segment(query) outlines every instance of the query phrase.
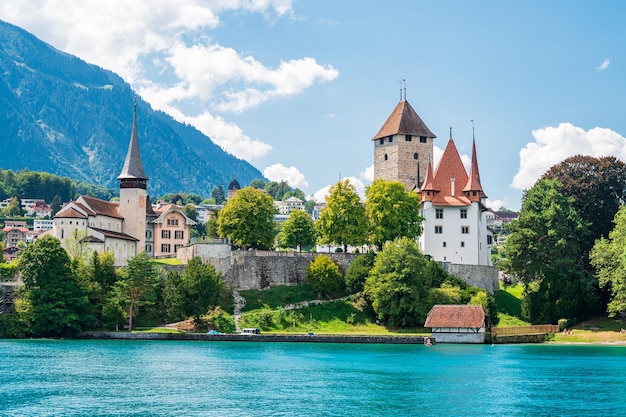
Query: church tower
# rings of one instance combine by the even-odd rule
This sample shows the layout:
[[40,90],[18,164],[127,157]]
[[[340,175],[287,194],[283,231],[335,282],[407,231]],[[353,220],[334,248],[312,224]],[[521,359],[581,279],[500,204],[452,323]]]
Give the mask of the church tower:
[[427,167],[433,163],[433,139],[437,137],[431,132],[405,98],[399,102],[377,134],[372,139],[374,143],[374,179],[380,178],[402,182],[408,190],[419,190],[425,179]]
[[120,215],[123,219],[123,233],[138,239],[136,253],[139,254],[145,250],[147,189],[147,183],[148,179],[144,171],[139,148],[137,132],[136,104],[135,103],[131,137],[124,165],[121,173],[118,177],[120,188],[120,196],[119,211]]

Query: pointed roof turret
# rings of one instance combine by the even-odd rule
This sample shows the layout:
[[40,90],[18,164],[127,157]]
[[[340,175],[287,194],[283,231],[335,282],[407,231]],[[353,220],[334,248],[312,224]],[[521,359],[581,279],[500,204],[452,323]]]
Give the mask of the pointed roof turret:
[[[472,153],[472,157],[470,170],[469,177],[467,183],[462,191],[467,193],[469,198],[473,199],[472,197],[478,197],[478,199],[486,197],[481,184],[476,152],[475,142],[473,139]],[[469,194],[473,192],[477,192],[475,196]]]
[[134,109],[132,130],[131,137],[126,157],[122,171],[118,178],[121,187],[127,186],[131,188],[139,186],[139,188],[146,188],[146,183],[148,179],[144,171],[138,143],[136,108],[136,103]]
[[379,131],[372,139],[373,140],[398,134],[421,136],[429,138],[437,138],[428,128],[412,107],[406,100],[402,100],[396,106]]
[[421,197],[421,201],[431,201],[434,197],[438,190],[435,189],[433,183],[433,175],[432,166],[430,162],[429,162],[423,184],[419,190]]

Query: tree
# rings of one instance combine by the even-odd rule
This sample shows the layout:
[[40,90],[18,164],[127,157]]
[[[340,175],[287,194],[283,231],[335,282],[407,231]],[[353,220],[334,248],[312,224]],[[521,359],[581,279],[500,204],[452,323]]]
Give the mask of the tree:
[[277,238],[284,246],[282,247],[297,247],[300,253],[302,246],[311,246],[315,244],[316,236],[314,222],[309,214],[301,210],[293,210],[284,224]]
[[263,192],[249,187],[240,190],[231,198],[220,212],[217,220],[218,234],[223,237],[228,237],[235,245],[246,248],[269,248],[273,241],[274,215],[276,211],[271,197]]
[[411,327],[418,326],[423,323],[430,308],[428,297],[428,290],[432,285],[430,276],[426,273],[429,260],[420,252],[417,242],[411,239],[404,237],[386,244],[381,252],[377,256],[373,267],[365,282],[364,290],[367,297],[371,300],[373,309],[379,319],[395,327]]
[[366,202],[365,211],[368,221],[370,240],[372,244],[376,245],[380,252],[384,243],[400,237],[416,238],[422,233],[421,223],[425,220],[419,215],[419,196],[415,193],[406,191],[404,184],[397,181],[388,181],[381,179],[376,179],[366,189]]
[[507,273],[514,275],[526,285],[522,305],[524,318],[532,322],[555,323],[561,318],[580,318],[589,316],[591,307],[595,305],[590,274],[583,268],[585,254],[582,243],[588,234],[588,226],[573,207],[571,199],[564,196],[560,191],[560,184],[554,180],[539,180],[533,187],[525,192],[519,217],[508,225],[507,229],[510,233],[504,245],[505,258],[502,262],[502,266]]
[[313,260],[307,268],[307,280],[311,285],[315,291],[325,295],[332,295],[340,291],[344,288],[344,281],[340,270],[336,263],[329,257],[325,255],[320,255]]
[[17,217],[22,216],[23,212],[20,199],[16,196],[13,196],[10,200],[9,204],[4,210],[5,216],[10,217]]
[[602,237],[596,242],[590,254],[591,263],[596,270],[596,275],[601,286],[609,288],[611,296],[607,306],[607,311],[611,317],[619,315],[622,316],[626,315],[626,251],[623,249],[626,248],[626,206],[622,205],[614,218],[615,227],[609,234],[608,239]]
[[201,200],[202,202],[202,198],[200,195],[192,193],[189,193],[188,195],[187,193],[184,200],[185,204],[200,204]]
[[60,198],[58,194],[56,194],[53,199],[51,203],[52,217],[61,209],[61,202]]
[[180,283],[182,310],[186,316],[193,316],[196,325],[200,324],[200,316],[207,313],[209,309],[217,306],[219,302],[221,292],[224,286],[221,273],[217,272],[214,266],[207,263],[203,263],[199,257],[195,257],[189,261],[183,273]]
[[347,290],[351,293],[363,292],[365,282],[374,264],[376,257],[375,251],[370,251],[365,254],[362,254],[352,261],[346,271],[345,280]]
[[225,200],[226,199],[223,187],[221,186],[217,186],[215,187],[214,187],[211,193],[211,197],[214,199],[216,204],[221,205]]
[[156,288],[159,284],[160,276],[160,272],[152,261],[144,251],[128,260],[128,265],[122,272],[120,278],[116,283],[116,296],[120,300],[120,304],[126,305],[128,313],[128,330],[132,332],[133,318],[138,312],[139,306],[153,304],[156,298]]
[[348,245],[358,246],[364,244],[367,239],[367,227],[364,206],[361,204],[360,199],[355,187],[346,179],[337,183],[330,189],[330,193],[326,199],[326,208],[321,211],[320,216],[316,223],[317,230],[322,242],[330,244],[337,244],[342,246],[345,253]]
[[266,181],[262,179],[256,178],[257,179],[253,179],[249,184],[249,186],[255,189],[259,189],[262,190],[265,188],[266,182]]
[[33,324],[31,329],[34,336],[72,336],[81,329],[81,324],[86,318],[88,303],[86,295],[81,289],[70,265],[70,259],[59,240],[51,236],[43,236],[24,250],[19,262],[19,267],[23,277],[25,288],[24,298],[28,302]]
[[613,229],[613,219],[622,204],[626,199],[626,164],[612,156],[596,158],[591,156],[576,155],[568,158],[550,168],[541,178],[546,179],[555,179],[561,183],[560,189],[563,195],[572,198],[572,204],[583,220],[589,223],[590,233],[584,243],[586,251],[591,250],[595,240],[601,237],[608,237],[609,232]]

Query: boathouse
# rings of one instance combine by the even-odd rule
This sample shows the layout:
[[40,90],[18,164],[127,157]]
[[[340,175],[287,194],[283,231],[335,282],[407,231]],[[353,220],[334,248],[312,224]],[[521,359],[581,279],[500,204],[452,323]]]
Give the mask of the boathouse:
[[425,322],[424,327],[431,328],[432,334],[438,343],[485,343],[486,332],[491,329],[489,316],[488,316],[481,305],[434,305],[430,311]]

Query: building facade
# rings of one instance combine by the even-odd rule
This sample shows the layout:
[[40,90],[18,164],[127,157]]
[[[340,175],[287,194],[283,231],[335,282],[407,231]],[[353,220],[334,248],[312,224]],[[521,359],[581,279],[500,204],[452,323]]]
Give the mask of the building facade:
[[408,190],[413,190],[420,194],[420,214],[424,218],[423,232],[419,239],[419,244],[423,252],[439,262],[458,264],[491,266],[491,249],[493,238],[492,232],[487,228],[486,197],[481,185],[475,143],[473,143],[470,173],[466,171],[452,138],[449,139],[447,146],[437,166],[433,172],[433,140],[436,136],[431,132],[406,100],[402,100],[393,111],[374,139],[374,162],[375,178],[402,182]]

